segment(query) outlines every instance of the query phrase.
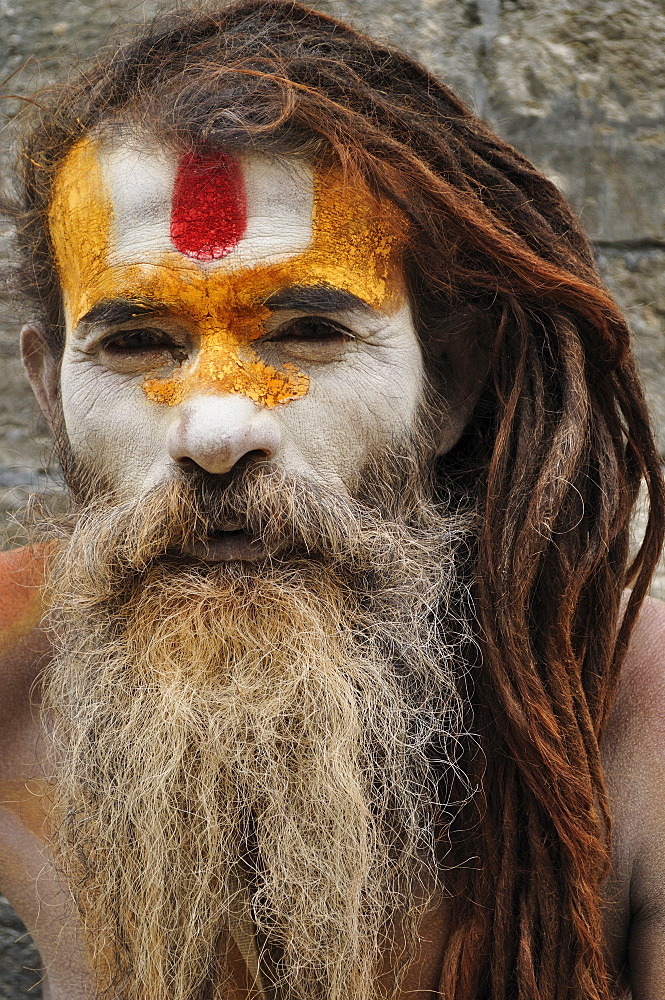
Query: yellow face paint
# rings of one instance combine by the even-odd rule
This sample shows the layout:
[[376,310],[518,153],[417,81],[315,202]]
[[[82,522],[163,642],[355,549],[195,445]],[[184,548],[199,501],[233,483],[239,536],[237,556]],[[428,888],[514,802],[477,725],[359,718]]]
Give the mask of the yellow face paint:
[[252,345],[266,333],[266,323],[271,314],[264,303],[273,294],[289,287],[326,285],[353,294],[375,309],[390,313],[402,304],[404,294],[399,261],[406,225],[401,213],[387,200],[376,200],[367,189],[346,184],[338,170],[315,171],[311,245],[280,263],[262,263],[258,254],[256,266],[234,268],[222,263],[207,267],[176,249],[140,254],[141,218],[137,213],[135,261],[118,263],[113,260],[114,223],[113,204],[104,178],[98,147],[88,138],[74,147],[57,174],[50,210],[50,228],[63,290],[65,311],[72,329],[92,307],[103,300],[121,298],[151,300],[162,304],[167,314],[182,318],[196,331],[198,354],[164,378],[156,372],[146,378],[142,388],[154,403],[179,404],[192,392],[241,394],[269,408],[305,396],[310,378],[295,366],[286,362],[280,370],[262,360]]

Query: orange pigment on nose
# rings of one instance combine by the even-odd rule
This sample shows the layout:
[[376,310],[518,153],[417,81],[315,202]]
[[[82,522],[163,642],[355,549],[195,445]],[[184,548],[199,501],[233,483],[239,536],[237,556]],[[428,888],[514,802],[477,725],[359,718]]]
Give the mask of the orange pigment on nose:
[[144,391],[152,401],[173,406],[182,402],[194,388],[205,393],[225,392],[245,395],[258,404],[271,408],[305,395],[309,386],[309,378],[294,365],[287,362],[280,371],[265,363],[250,348],[246,348],[242,358],[240,351],[206,344],[195,363],[170,378],[147,378],[143,384]]
[[314,171],[313,241],[308,249],[283,262],[239,269],[220,267],[203,269],[194,260],[174,250],[162,253],[149,263],[110,264],[113,212],[93,141],[85,139],[72,150],[56,178],[49,218],[68,316],[73,327],[93,305],[109,297],[142,297],[164,303],[168,312],[186,319],[198,337],[198,355],[164,377],[155,372],[143,381],[144,392],[153,402],[177,406],[192,392],[242,394],[267,409],[302,398],[309,390],[309,376],[289,362],[278,369],[262,360],[252,345],[265,334],[270,311],[261,304],[275,292],[293,285],[314,286],[324,284],[352,293],[374,308],[390,314],[405,301],[399,258],[408,224],[398,209],[385,199],[375,199],[365,187],[348,185],[336,169]]
[[265,322],[271,313],[264,307],[243,306],[237,300],[250,297],[254,292],[250,271],[237,273],[231,287],[220,288],[209,315],[189,315],[200,331],[200,346],[196,358],[181,365],[177,371],[168,377],[148,377],[143,384],[144,391],[152,401],[172,405],[180,404],[192,391],[208,394],[225,393],[245,395],[256,403],[270,408],[304,396],[309,388],[309,377],[289,362],[280,370],[264,362],[250,344],[265,333]]

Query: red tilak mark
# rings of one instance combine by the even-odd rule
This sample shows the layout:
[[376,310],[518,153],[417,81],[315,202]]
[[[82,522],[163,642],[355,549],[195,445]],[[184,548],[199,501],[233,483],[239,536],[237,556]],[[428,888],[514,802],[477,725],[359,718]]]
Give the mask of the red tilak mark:
[[185,154],[180,160],[173,191],[170,235],[172,242],[179,251],[188,256],[200,260],[212,260],[224,257],[236,246],[245,231],[247,218],[245,190],[239,161],[223,154],[207,155]]

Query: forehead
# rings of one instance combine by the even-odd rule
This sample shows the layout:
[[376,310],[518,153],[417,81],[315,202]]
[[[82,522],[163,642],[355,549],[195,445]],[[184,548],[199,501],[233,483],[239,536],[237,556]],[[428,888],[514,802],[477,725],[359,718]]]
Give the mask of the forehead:
[[391,202],[374,197],[363,183],[348,183],[338,169],[317,169],[294,158],[247,155],[178,153],[152,144],[96,141],[88,137],[73,148],[57,173],[48,217],[69,321],[73,325],[101,299],[137,295],[167,299],[174,296],[180,305],[190,300],[200,308],[202,295],[266,296],[292,284],[332,286],[356,295],[372,307],[391,311],[402,298],[400,258],[406,222]]
[[229,270],[275,261],[306,249],[311,242],[314,192],[313,172],[306,164],[258,155],[241,158],[222,154],[201,156],[191,153],[178,157],[159,147],[143,150],[124,146],[95,151],[95,165],[112,210],[111,264],[134,260],[138,228],[143,252],[158,256],[175,250],[212,270],[221,266]]

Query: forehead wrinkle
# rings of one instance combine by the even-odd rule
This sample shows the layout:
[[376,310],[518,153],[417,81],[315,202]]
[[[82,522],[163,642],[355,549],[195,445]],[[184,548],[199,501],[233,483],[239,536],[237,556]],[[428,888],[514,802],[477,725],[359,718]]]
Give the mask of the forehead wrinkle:
[[[271,310],[276,308],[315,309],[332,312],[358,308],[369,310],[387,306],[384,297],[368,303],[366,283],[355,274],[342,267],[337,269],[335,286],[326,281],[330,271],[326,256],[316,254],[306,260],[300,255],[287,262],[228,272],[222,270],[203,272],[195,266],[179,266],[179,254],[173,252],[168,259],[147,267],[139,265],[116,265],[106,270],[90,298],[121,299],[131,302],[158,303],[160,312],[183,315],[195,323],[210,329],[228,328],[230,322],[252,328],[250,340],[257,339],[262,333],[259,323],[268,319]],[[394,303],[391,295],[390,304],[401,305],[402,296]]]

